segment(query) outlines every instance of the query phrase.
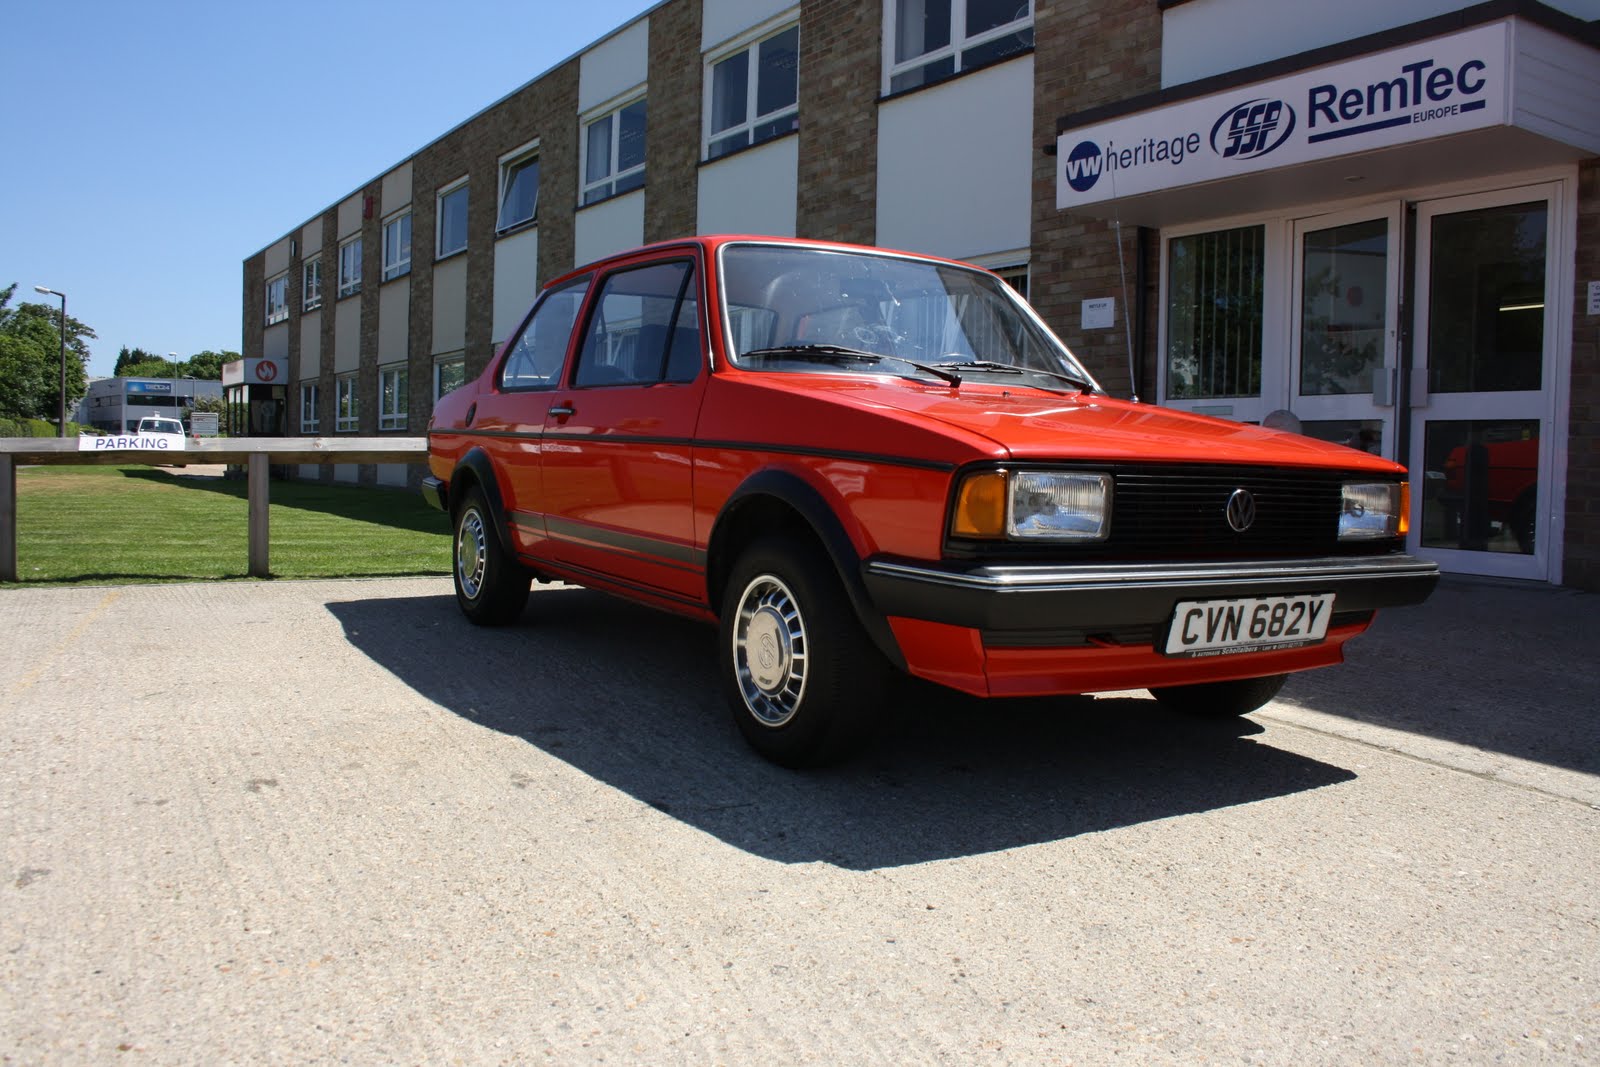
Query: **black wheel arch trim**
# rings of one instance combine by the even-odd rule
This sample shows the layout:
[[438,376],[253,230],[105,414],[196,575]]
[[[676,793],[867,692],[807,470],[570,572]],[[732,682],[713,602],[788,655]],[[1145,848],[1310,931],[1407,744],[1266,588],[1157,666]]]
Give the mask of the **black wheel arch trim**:
[[708,544],[706,581],[708,601],[715,611],[720,604],[724,583],[735,562],[722,543],[731,528],[730,518],[744,505],[759,497],[777,500],[797,513],[816,537],[832,563],[849,602],[864,629],[890,664],[903,672],[907,664],[884,614],[876,608],[864,578],[862,561],[832,506],[815,487],[793,472],[766,468],[751,475],[727,498],[717,515]]
[[520,557],[510,538],[508,517],[492,462],[484,449],[473,447],[457,462],[450,481],[445,487],[445,500],[458,501],[461,496],[461,473],[464,469],[471,472],[473,482],[481,487],[491,515],[493,529],[502,549],[511,560]]

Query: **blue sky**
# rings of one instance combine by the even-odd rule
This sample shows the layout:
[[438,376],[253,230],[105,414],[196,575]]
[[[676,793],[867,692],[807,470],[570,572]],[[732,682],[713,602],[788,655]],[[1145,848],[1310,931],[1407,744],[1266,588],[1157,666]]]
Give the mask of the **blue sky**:
[[477,112],[652,6],[651,0],[483,0],[473,3],[278,0],[274,3],[56,0],[8,5],[0,57],[0,92],[10,121],[0,149],[0,287],[18,282],[17,300],[50,301],[31,291],[39,284],[67,293],[69,313],[96,330],[90,374],[110,374],[120,346],[180,354],[240,348],[242,260]]

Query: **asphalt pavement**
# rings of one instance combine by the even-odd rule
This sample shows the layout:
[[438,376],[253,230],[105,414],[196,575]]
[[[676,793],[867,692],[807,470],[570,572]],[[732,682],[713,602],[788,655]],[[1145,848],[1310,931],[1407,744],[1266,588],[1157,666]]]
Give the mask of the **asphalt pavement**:
[[0,588],[0,1063],[637,1063],[641,1064],[1600,1063],[1600,597],[1565,591],[1448,578],[1427,605],[1385,613],[1340,667],[1294,677],[1276,702],[1249,718],[1217,725],[1172,716],[1140,693],[993,704],[907,687],[891,734],[850,765],[801,775],[765,765],[743,747],[719,699],[712,631],[578,589],[539,587],[519,626],[484,632],[459,617],[446,579]]

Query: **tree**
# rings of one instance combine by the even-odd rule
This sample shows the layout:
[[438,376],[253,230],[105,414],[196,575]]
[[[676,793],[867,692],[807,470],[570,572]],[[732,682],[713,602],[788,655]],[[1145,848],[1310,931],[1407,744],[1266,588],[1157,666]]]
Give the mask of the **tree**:
[[180,366],[167,360],[158,358],[149,358],[142,361],[130,363],[116,372],[116,376],[144,378],[172,378],[181,376],[173,372]]
[[113,373],[119,377],[161,377],[178,378],[189,377],[201,380],[217,381],[221,379],[221,368],[223,364],[240,358],[236,352],[204,350],[183,361],[176,362],[144,349],[124,346],[120,351]]
[[240,359],[240,355],[236,352],[204,350],[190,357],[184,373],[197,379],[220,381],[222,364]]
[[[60,356],[60,305],[26,302],[9,307],[16,289],[15,283],[0,290],[0,417],[55,419],[59,399]],[[86,365],[89,357],[87,341],[97,338],[94,331],[69,314],[67,318],[67,406],[69,411],[87,391]]]

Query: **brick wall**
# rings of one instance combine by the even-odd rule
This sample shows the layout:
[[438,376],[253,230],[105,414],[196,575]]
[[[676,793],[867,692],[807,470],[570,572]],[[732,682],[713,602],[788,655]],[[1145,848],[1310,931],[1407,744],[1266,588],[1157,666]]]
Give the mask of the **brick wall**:
[[876,233],[877,115],[881,68],[882,6],[874,0],[801,0],[797,234],[804,237],[872,244]]
[[696,233],[698,165],[701,136],[702,68],[700,46],[701,0],[680,0],[653,10],[649,24],[649,85],[644,238],[647,243]]
[[240,351],[245,358],[260,358],[263,354],[263,333],[265,326],[265,250],[244,261],[242,299],[243,321]]
[[[1147,0],[1041,0],[1036,7],[1035,36],[1034,141],[1036,148],[1033,197],[1031,302],[1108,390],[1121,397],[1130,394],[1129,327],[1137,334],[1138,307],[1125,305],[1133,292],[1138,270],[1138,229],[1130,224],[1121,228],[1122,260],[1119,268],[1117,229],[1111,222],[1060,212],[1056,207],[1056,157],[1044,149],[1055,144],[1057,118],[1159,89],[1161,23],[1159,6]],[[1159,241],[1152,230],[1147,241],[1147,286],[1141,298],[1147,322],[1144,352],[1135,354],[1139,367],[1138,390],[1142,399],[1154,401]],[[1111,329],[1082,330],[1081,301],[1108,296],[1116,299],[1116,322]]]
[[1563,584],[1600,592],[1600,317],[1587,314],[1587,282],[1600,279],[1600,160],[1591,159],[1580,165],[1575,294],[1567,471],[1566,527]]

